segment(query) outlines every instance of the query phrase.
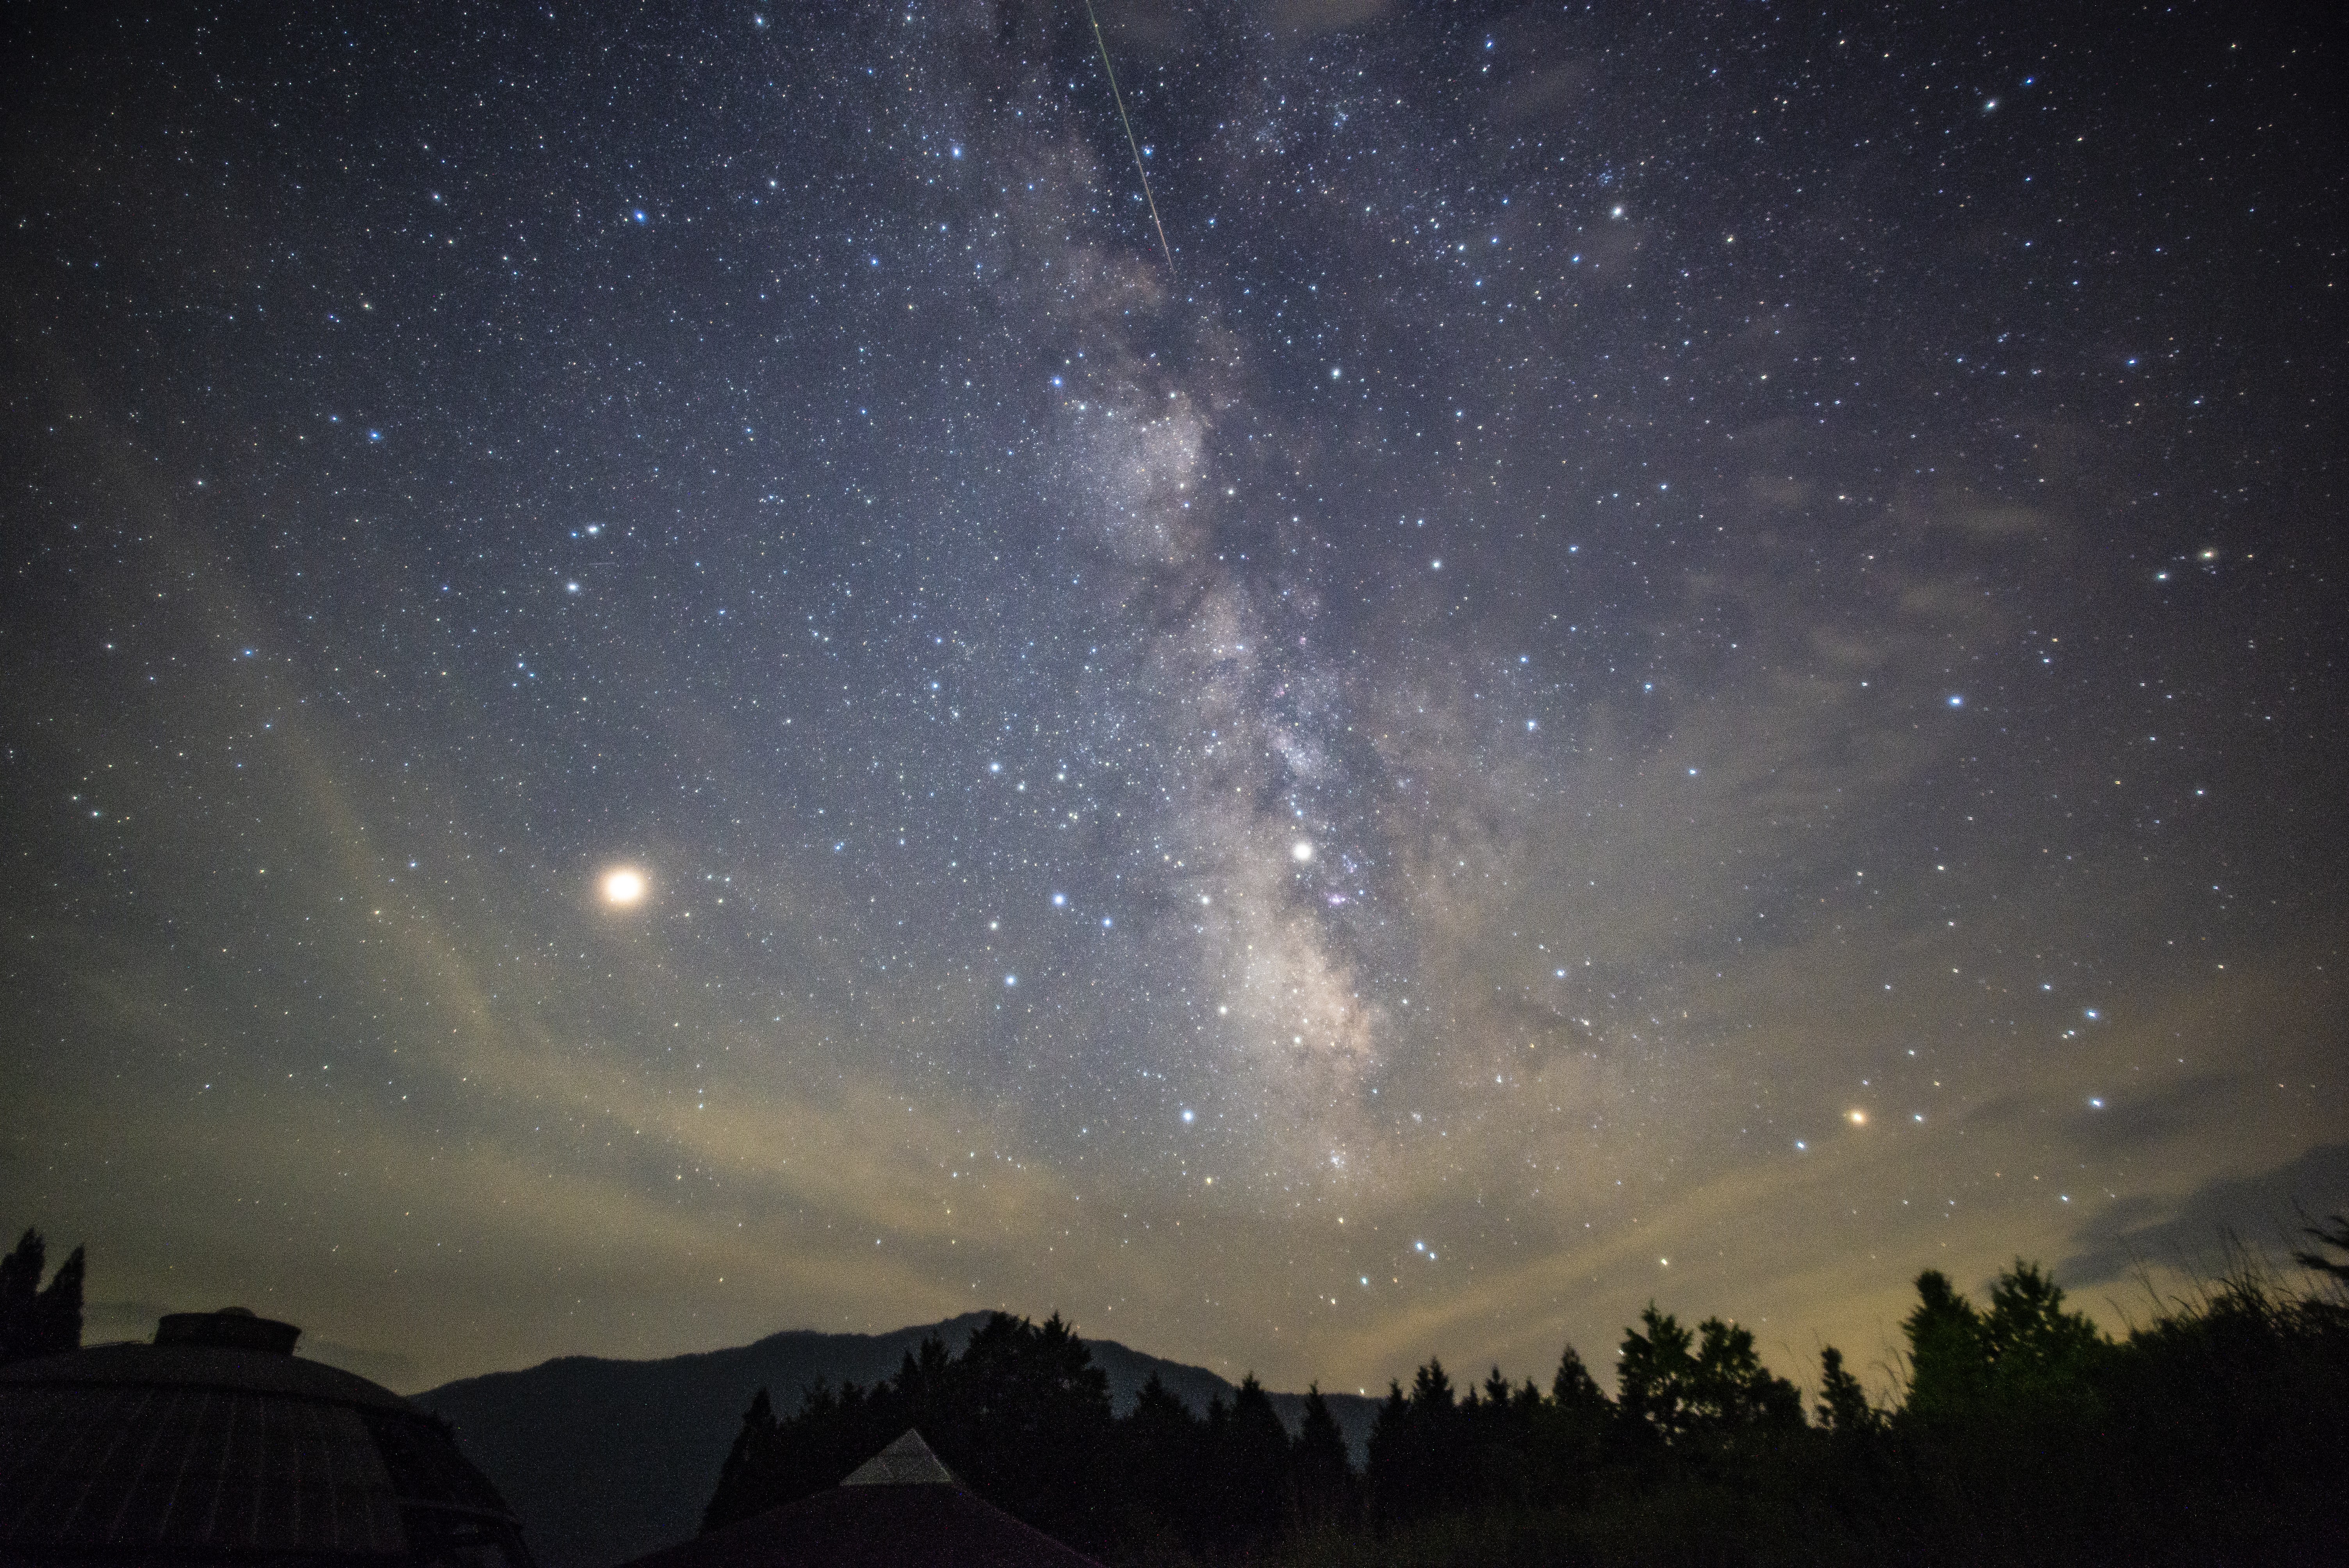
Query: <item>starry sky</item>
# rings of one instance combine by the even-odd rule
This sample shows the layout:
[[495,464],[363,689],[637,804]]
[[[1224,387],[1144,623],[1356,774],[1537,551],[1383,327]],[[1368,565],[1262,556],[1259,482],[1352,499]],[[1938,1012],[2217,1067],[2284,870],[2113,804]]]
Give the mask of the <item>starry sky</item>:
[[566,1353],[664,1356],[794,1327],[881,1329],[998,1305],[1278,1386],[1381,1387],[1427,1356],[1546,1377],[1568,1339],[1601,1366],[1641,1305],[1739,1317],[1795,1377],[1834,1341],[1882,1386],[1918,1270],[1974,1288],[2022,1253],[2116,1327],[2168,1280],[2349,1202],[2342,799],[2343,175],[2338,46],[2255,8],[1845,7],[1098,2],[948,0],[761,9],[753,4],[12,12],[4,89],[5,609],[0,609],[0,1222],[91,1247],[92,1338],[232,1300],[305,1326],[313,1351],[406,1388]]

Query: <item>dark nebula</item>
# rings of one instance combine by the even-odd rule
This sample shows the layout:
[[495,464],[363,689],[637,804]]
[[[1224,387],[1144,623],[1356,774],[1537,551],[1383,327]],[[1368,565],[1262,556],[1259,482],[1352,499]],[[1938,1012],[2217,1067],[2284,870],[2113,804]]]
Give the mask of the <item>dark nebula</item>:
[[2235,1231],[2255,1246],[2349,1196],[2341,986],[2343,175],[2338,46],[2251,8],[1850,10],[1841,21],[1768,6],[1392,5],[1375,0],[1099,5],[1171,270],[1081,5],[26,9],[5,23],[5,556],[0,1220],[90,1245],[93,1338],[140,1332],[156,1310],[246,1302],[401,1387],[568,1352],[667,1355],[796,1326],[888,1327],[998,1305],[1281,1386],[1376,1387],[1426,1356],[1545,1374],[1567,1339],[1600,1357],[1641,1305],[1741,1317],[1789,1372],[1827,1338],[1878,1362],[1920,1267],[1972,1284],[2032,1255],[2107,1321]]

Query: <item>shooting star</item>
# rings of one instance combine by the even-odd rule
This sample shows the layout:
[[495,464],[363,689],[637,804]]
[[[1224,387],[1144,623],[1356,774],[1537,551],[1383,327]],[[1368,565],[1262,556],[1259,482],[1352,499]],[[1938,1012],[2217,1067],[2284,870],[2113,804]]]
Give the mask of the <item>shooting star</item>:
[[1084,0],[1085,9],[1096,40],[1124,131],[1127,138],[1148,208],[1171,277],[1175,276],[1175,269],[1164,228],[1148,182],[1142,155],[1118,88],[1106,44],[1091,0]]

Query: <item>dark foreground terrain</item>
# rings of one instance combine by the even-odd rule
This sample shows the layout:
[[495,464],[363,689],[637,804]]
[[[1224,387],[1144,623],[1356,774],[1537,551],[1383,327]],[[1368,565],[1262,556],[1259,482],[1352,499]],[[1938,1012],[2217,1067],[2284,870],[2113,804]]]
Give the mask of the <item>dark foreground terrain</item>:
[[[528,1369],[460,1380],[415,1396],[416,1402],[452,1421],[462,1449],[490,1475],[527,1523],[541,1568],[602,1568],[696,1532],[746,1407],[762,1387],[778,1408],[792,1409],[813,1386],[871,1385],[896,1372],[906,1355],[932,1336],[957,1354],[989,1315],[981,1313],[875,1336],[791,1331],[735,1348],[648,1362],[564,1357]],[[1113,1409],[1123,1413],[1154,1374],[1196,1415],[1237,1391],[1211,1370],[1148,1357],[1112,1341],[1088,1340],[1092,1361],[1103,1371]],[[1330,1405],[1359,1462],[1365,1457],[1376,1401],[1333,1394]],[[1301,1419],[1303,1396],[1270,1396],[1291,1428]]]

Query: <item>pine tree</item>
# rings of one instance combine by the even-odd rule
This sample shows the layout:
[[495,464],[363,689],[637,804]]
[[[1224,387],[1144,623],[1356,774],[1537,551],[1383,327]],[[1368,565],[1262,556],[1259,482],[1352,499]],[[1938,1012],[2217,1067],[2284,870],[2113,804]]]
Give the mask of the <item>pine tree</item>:
[[1691,1389],[1692,1415],[1698,1427],[1718,1434],[1734,1435],[1756,1429],[1795,1429],[1804,1424],[1799,1391],[1788,1381],[1771,1374],[1759,1361],[1751,1330],[1713,1316],[1699,1325],[1699,1346]]
[[1640,1316],[1646,1332],[1627,1328],[1618,1369],[1619,1418],[1630,1433],[1670,1442],[1693,1426],[1692,1388],[1695,1374],[1692,1335],[1651,1302]]
[[1641,1315],[1647,1333],[1627,1329],[1619,1375],[1620,1417],[1633,1430],[1671,1444],[1699,1433],[1725,1439],[1761,1429],[1795,1429],[1804,1425],[1800,1394],[1791,1383],[1768,1372],[1758,1360],[1751,1331],[1716,1317],[1705,1319],[1693,1334],[1651,1303]]
[[1820,1426],[1842,1437],[1877,1429],[1881,1424],[1882,1415],[1870,1405],[1857,1378],[1845,1367],[1843,1354],[1831,1345],[1822,1349],[1821,1399],[1816,1409]]
[[773,1461],[778,1429],[767,1387],[758,1388],[744,1414],[740,1428],[721,1467],[719,1480],[705,1510],[701,1528],[705,1533],[755,1512],[766,1505],[761,1490]]
[[1615,1429],[1618,1410],[1591,1376],[1574,1346],[1566,1346],[1547,1398],[1540,1413],[1546,1434],[1544,1487],[1549,1495],[1563,1501],[1586,1498],[1605,1456],[1609,1435]]
[[1309,1532],[1337,1528],[1351,1518],[1354,1477],[1344,1439],[1316,1382],[1309,1387],[1302,1423],[1290,1451],[1301,1522]]
[[1204,1522],[1196,1518],[1206,1482],[1202,1473],[1206,1455],[1204,1425],[1154,1371],[1140,1390],[1133,1411],[1117,1425],[1132,1499],[1150,1519],[1174,1529],[1195,1543],[1205,1542]]
[[1260,1383],[1251,1373],[1244,1376],[1223,1430],[1221,1450],[1216,1457],[1223,1474],[1224,1522],[1231,1540],[1268,1543],[1282,1532],[1290,1501],[1289,1439]]
[[1557,1372],[1554,1377],[1551,1392],[1551,1399],[1562,1408],[1588,1409],[1607,1405],[1607,1399],[1573,1346],[1569,1345],[1565,1347]]
[[1414,1409],[1397,1381],[1391,1380],[1389,1394],[1377,1411],[1368,1445],[1367,1478],[1372,1504],[1381,1522],[1397,1522],[1414,1517],[1418,1499],[1415,1492],[1417,1433]]
[[1979,1313],[1939,1270],[1926,1270],[1915,1281],[1920,1301],[1901,1326],[1909,1342],[1909,1389],[1905,1409],[1911,1418],[1930,1421],[1955,1418],[1973,1410],[1987,1393],[1990,1377],[1990,1354]]

